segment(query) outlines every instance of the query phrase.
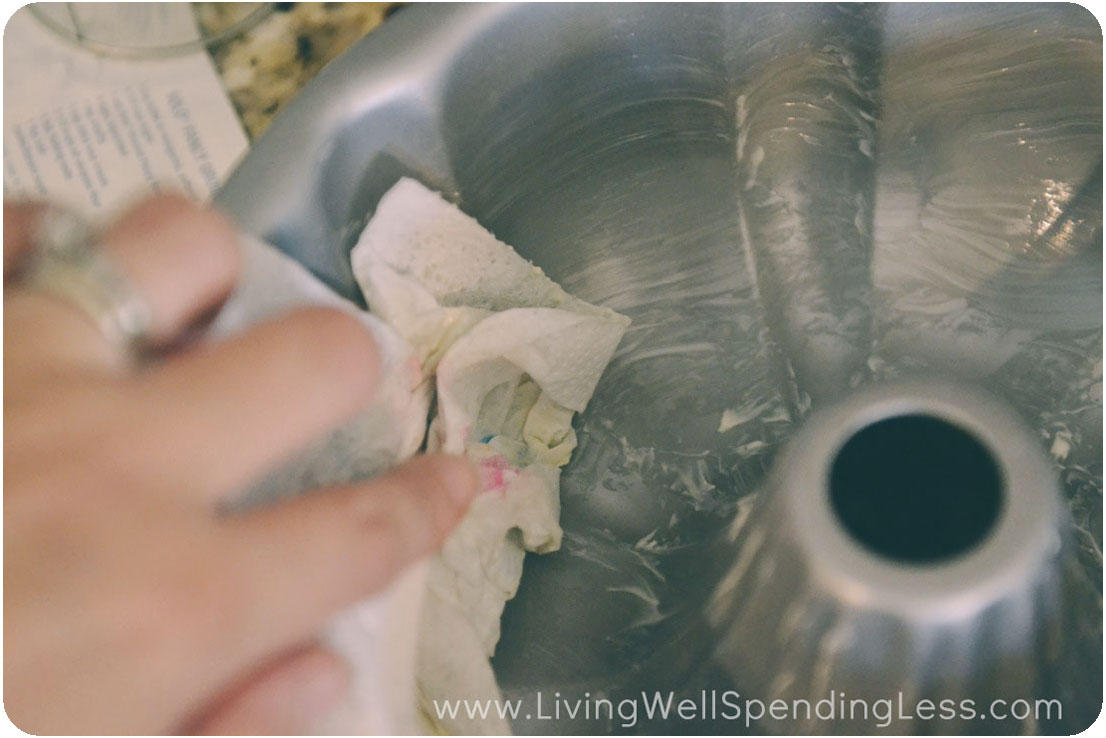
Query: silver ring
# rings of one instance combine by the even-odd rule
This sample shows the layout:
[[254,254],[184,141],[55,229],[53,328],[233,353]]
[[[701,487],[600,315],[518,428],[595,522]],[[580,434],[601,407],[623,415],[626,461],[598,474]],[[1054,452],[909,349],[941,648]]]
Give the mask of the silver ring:
[[31,237],[32,252],[23,283],[51,294],[73,305],[88,316],[111,343],[134,359],[141,357],[147,347],[152,315],[150,307],[112,260],[96,247],[91,227],[83,218],[66,209],[50,208],[41,215]]

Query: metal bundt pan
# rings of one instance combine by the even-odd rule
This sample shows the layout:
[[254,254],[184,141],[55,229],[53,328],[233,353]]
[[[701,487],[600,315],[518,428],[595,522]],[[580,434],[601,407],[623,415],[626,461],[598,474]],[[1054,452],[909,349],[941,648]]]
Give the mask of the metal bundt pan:
[[[1030,443],[1040,455],[1027,467],[1055,483],[1064,506],[1055,517],[1046,504],[1021,524],[1068,547],[1048,564],[1008,567],[1021,605],[987,593],[979,580],[938,580],[994,607],[955,609],[935,639],[908,612],[885,618],[891,595],[835,615],[865,633],[864,648],[838,647],[834,678],[862,690],[889,672],[888,689],[981,698],[1004,689],[1053,689],[1043,675],[1065,670],[1087,689],[1069,691],[1062,721],[897,723],[896,731],[1073,731],[1090,723],[1100,708],[1102,537],[1102,57],[1101,32],[1090,13],[1074,5],[544,5],[410,6],[320,74],[256,145],[217,199],[243,227],[281,246],[346,295],[356,296],[347,252],[382,193],[404,174],[441,190],[574,294],[628,314],[634,322],[577,427],[580,444],[562,480],[564,549],[528,560],[519,595],[507,606],[494,666],[506,696],[525,700],[516,732],[721,732],[878,729],[864,724],[679,719],[531,719],[541,690],[547,714],[554,696],[620,699],[669,688],[699,701],[703,689],[735,689],[748,698],[788,693],[783,677],[755,664],[757,653],[786,655],[792,685],[817,684],[818,625],[778,652],[766,620],[786,628],[814,614],[803,602],[838,607],[846,595],[833,587],[812,588],[805,559],[780,553],[800,538],[815,551],[846,539],[869,547],[882,534],[831,505],[828,528],[806,529],[785,507],[794,465],[837,462],[808,455],[823,437],[848,446],[843,430],[821,420],[870,400],[868,384],[894,392],[918,372],[974,388],[954,407],[908,390],[920,414],[962,430],[1003,470],[993,521],[934,558],[874,554],[891,587],[968,562],[1006,534],[1004,516],[1030,485],[1008,443]],[[1061,647],[1087,659],[1025,649],[1058,610],[1066,627]],[[730,573],[745,556],[778,560],[755,584]],[[993,425],[1008,407],[1026,434]],[[1063,572],[1061,585],[1033,589],[1045,571]],[[733,649],[734,634],[752,632],[767,640]],[[805,427],[786,458],[776,463],[784,442]],[[731,538],[735,516],[753,532]]]

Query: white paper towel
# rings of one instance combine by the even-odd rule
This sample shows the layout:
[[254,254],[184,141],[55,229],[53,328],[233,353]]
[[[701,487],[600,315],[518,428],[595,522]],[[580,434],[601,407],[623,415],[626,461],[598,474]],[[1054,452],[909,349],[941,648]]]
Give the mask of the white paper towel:
[[417,674],[423,713],[450,733],[505,733],[510,726],[492,710],[486,718],[444,717],[438,708],[447,700],[490,700],[500,696],[488,659],[494,653],[504,603],[516,593],[526,550],[544,553],[560,547],[559,476],[575,445],[571,415],[584,409],[629,322],[625,317],[576,299],[456,207],[413,180],[404,179],[386,193],[352,253],[353,270],[372,310],[409,341],[423,361],[424,373],[436,372],[437,414],[432,423],[427,447],[470,456],[480,466],[485,490],[431,563],[423,608]]

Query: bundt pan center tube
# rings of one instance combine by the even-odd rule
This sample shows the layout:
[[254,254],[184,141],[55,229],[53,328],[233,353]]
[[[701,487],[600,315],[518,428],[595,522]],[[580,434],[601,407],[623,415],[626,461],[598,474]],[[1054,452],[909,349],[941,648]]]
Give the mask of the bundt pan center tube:
[[[879,719],[752,719],[722,708],[721,695],[900,699],[907,708],[930,695],[977,701],[1058,698],[1064,716],[1016,713],[1006,720],[935,717],[895,723],[905,732],[1072,732],[1089,725],[1101,707],[1102,448],[1102,35],[1092,14],[1074,4],[411,4],[331,65],[275,120],[216,198],[242,228],[279,247],[344,296],[362,301],[350,269],[350,249],[385,192],[409,176],[452,201],[572,294],[633,320],[574,429],[579,443],[561,477],[562,548],[527,560],[517,595],[506,604],[492,664],[516,733],[880,732]],[[704,702],[719,709],[646,714],[643,700]],[[924,441],[929,457],[907,451]]]
[[841,594],[847,604],[884,611],[912,621],[938,623],[962,618],[1018,588],[1056,554],[1069,523],[1058,496],[1055,474],[1034,439],[1010,413],[975,389],[971,390],[934,383],[882,384],[877,391],[855,396],[822,417],[812,416],[801,434],[775,464],[781,479],[773,485],[782,505],[780,524],[796,529],[796,542],[810,559],[814,577]]
[[[1020,419],[982,390],[933,380],[881,384],[813,415],[778,459],[769,482],[747,520],[738,520],[733,529],[735,563],[719,585],[709,606],[723,660],[743,687],[763,699],[814,703],[833,692],[869,706],[904,695],[910,702],[951,700],[956,717],[929,723],[927,732],[966,732],[978,719],[961,717],[960,701],[969,698],[981,706],[994,699],[1068,699],[1068,709],[1076,708],[1078,694],[1099,684],[1097,654],[1087,653],[1069,619],[1096,596],[1072,556],[1069,515],[1062,504],[1052,466]],[[864,728],[871,715],[862,718],[806,716],[803,733],[842,733]],[[907,721],[896,716],[895,731],[913,730]],[[765,726],[793,733],[794,722]]]

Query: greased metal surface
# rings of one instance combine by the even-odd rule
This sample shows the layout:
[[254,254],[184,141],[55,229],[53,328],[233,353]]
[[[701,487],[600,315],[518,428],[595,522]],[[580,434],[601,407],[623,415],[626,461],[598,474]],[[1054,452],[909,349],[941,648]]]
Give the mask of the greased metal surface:
[[[703,617],[705,603],[734,557],[722,533],[762,487],[779,449],[810,414],[867,386],[921,371],[985,385],[1028,423],[1057,475],[1071,515],[1077,560],[1092,582],[1101,583],[1102,446],[1101,33],[1090,14],[1076,6],[782,5],[567,5],[410,7],[322,72],[261,139],[218,198],[243,227],[283,247],[344,294],[355,295],[347,251],[381,194],[402,175],[414,176],[447,195],[575,295],[628,314],[634,322],[578,425],[579,447],[562,480],[564,549],[528,562],[520,592],[508,605],[494,665],[504,692],[532,709],[537,689],[546,696],[618,698],[645,690],[728,688],[736,681],[710,667],[716,642]],[[619,722],[562,718],[514,723],[517,732],[620,730]],[[1085,606],[1086,648],[1101,652],[1101,592]],[[634,731],[687,730],[686,722],[637,722]],[[718,730],[745,730],[720,720]]]

